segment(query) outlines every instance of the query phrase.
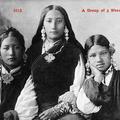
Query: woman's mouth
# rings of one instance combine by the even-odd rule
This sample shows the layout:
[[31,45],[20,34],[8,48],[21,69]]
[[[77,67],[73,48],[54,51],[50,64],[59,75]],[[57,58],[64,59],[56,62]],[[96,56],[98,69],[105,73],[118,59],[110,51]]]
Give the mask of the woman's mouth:
[[59,32],[55,31],[51,31],[50,33],[57,34]]
[[15,61],[17,59],[14,57],[12,57],[7,59],[10,61]]
[[104,66],[103,62],[102,64],[98,64],[96,65],[98,69],[99,68],[103,68]]

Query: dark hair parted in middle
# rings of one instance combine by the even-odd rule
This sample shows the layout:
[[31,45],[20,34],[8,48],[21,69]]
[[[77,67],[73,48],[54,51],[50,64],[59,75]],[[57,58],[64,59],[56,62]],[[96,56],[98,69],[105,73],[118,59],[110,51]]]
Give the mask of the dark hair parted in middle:
[[[63,7],[56,5],[50,5],[45,8],[43,10],[41,14],[38,28],[36,33],[34,37],[33,36],[32,44],[34,44],[38,43],[41,39],[42,36],[41,31],[43,26],[44,20],[45,17],[47,13],[51,10],[58,10],[60,12],[62,12],[60,13],[64,16],[65,26],[68,28],[69,32],[69,37],[68,42],[71,42],[81,49],[81,51],[84,55],[84,50],[80,43],[76,40],[75,35],[72,29],[72,28],[68,15],[66,11]],[[63,33],[62,38],[64,41],[64,36],[65,36]]]
[[9,36],[15,37],[16,39],[19,43],[23,49],[24,51],[25,49],[25,43],[23,35],[16,29],[12,27],[9,27],[11,28],[7,28],[9,29],[5,31],[0,37],[0,47],[1,45],[3,40]]
[[107,50],[108,48],[110,52],[112,55],[115,51],[115,50],[111,45],[110,47],[110,43],[108,39],[104,36],[100,34],[95,34],[97,35],[93,35],[88,38],[85,43],[85,47],[84,45],[86,55],[86,57],[91,47],[95,45],[99,45],[107,48]]

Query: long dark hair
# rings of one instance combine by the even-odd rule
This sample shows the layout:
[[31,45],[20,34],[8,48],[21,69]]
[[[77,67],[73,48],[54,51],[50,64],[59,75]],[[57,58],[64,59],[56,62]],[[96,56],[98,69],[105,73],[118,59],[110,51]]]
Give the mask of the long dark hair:
[[[66,11],[63,7],[55,5],[50,5],[45,8],[43,10],[40,17],[39,25],[37,31],[32,40],[32,44],[34,45],[35,44],[41,40],[41,30],[43,26],[44,19],[46,15],[49,11],[54,9],[60,11],[64,17],[66,27],[68,28],[69,32],[69,38],[68,42],[70,42],[74,44],[81,49],[81,51],[84,55],[84,50],[81,44],[76,40],[75,35],[72,29],[72,28],[68,15]],[[64,35],[62,37],[64,40]]]
[[[61,13],[64,17],[65,24],[69,31],[69,37],[68,42],[72,43],[73,44],[79,48],[80,49],[84,59],[85,60],[84,54],[85,56],[85,52],[81,44],[76,40],[75,35],[72,29],[72,28],[68,15],[66,11],[63,7],[55,5],[50,5],[46,7],[45,7],[42,12],[40,18],[39,24],[37,30],[37,31],[32,40],[32,44],[28,50],[26,51],[26,55],[27,53],[29,60],[28,58],[28,63],[30,63],[30,66],[34,61],[41,53],[40,50],[41,52],[41,44],[43,43],[41,31],[43,26],[44,20],[44,19],[46,15],[49,11],[54,9],[60,11]],[[65,41],[65,37],[64,37],[65,35],[64,34],[61,36],[63,41]]]

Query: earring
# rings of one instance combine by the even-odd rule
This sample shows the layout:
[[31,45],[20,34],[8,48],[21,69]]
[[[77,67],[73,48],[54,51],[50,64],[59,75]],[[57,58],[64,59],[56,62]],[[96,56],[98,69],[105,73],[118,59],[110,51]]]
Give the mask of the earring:
[[113,65],[113,58],[111,56],[111,65]]
[[116,63],[117,62],[112,59],[114,58],[111,58],[111,65],[114,66],[115,69],[118,69],[118,67]]
[[68,29],[65,25],[64,34],[65,32],[65,38],[67,42],[69,38],[69,33],[68,35],[69,31]]
[[86,75],[88,75],[88,77],[91,73],[90,66],[88,62],[86,64]]
[[41,32],[42,36],[41,34],[42,38],[41,38],[44,42],[45,40],[45,29],[43,25]]

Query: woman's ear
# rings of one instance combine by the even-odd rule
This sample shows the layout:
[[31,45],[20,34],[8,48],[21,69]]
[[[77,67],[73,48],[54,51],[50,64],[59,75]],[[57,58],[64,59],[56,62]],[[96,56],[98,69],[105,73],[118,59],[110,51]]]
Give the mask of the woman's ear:
[[87,57],[87,61],[90,62],[89,59],[89,57]]
[[116,45],[112,44],[111,44],[109,48],[109,53],[110,51],[111,56],[115,53],[115,49],[114,46]]
[[1,46],[0,49],[0,60],[2,60],[1,53]]
[[27,61],[28,56],[27,55],[24,51],[23,56],[24,63],[28,62]]
[[1,46],[0,48],[0,58],[1,56]]

